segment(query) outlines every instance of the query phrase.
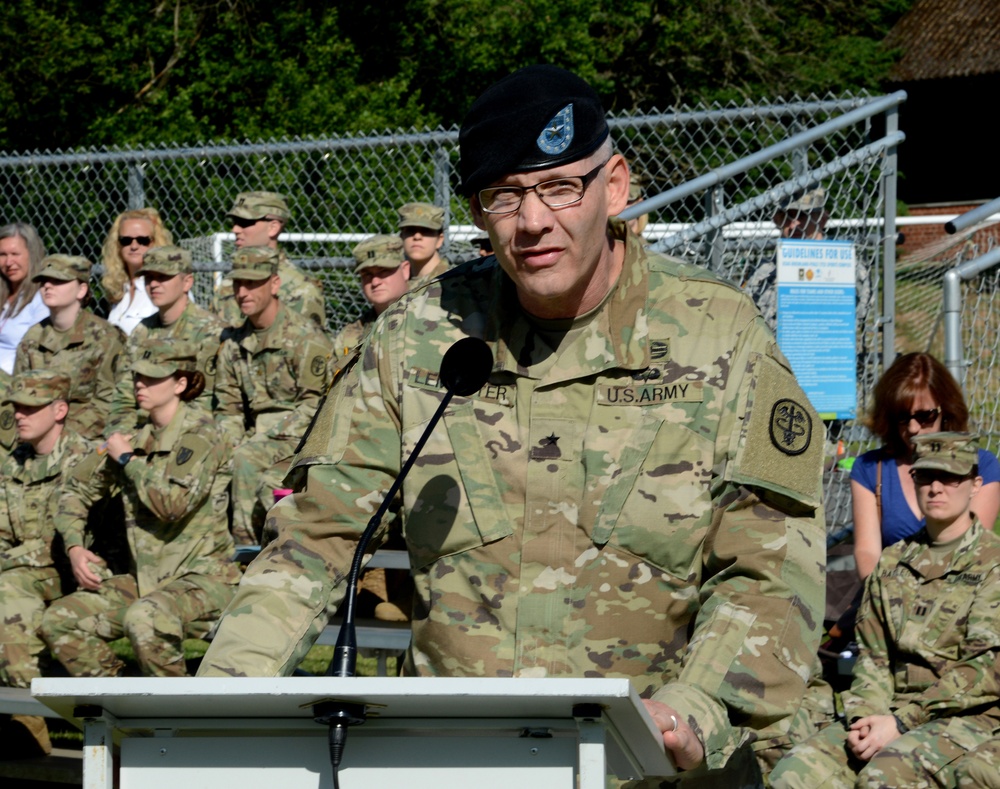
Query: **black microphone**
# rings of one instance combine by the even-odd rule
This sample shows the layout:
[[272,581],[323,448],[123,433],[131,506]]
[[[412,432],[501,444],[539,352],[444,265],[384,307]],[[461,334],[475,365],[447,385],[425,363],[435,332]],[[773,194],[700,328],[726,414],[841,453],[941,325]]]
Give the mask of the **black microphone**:
[[[366,549],[412,466],[454,395],[468,396],[480,390],[487,381],[493,366],[492,352],[486,342],[476,337],[465,337],[452,345],[444,355],[438,376],[445,392],[436,410],[377,510],[359,539],[348,576],[345,597],[342,605],[343,617],[333,656],[326,672],[327,676],[342,677],[354,677],[356,668],[357,648],[355,617],[358,578]],[[346,702],[324,702],[316,706],[314,720],[330,727],[330,750],[334,781],[334,787],[338,786],[337,770],[342,757],[348,726],[362,724],[366,719],[365,705]]]

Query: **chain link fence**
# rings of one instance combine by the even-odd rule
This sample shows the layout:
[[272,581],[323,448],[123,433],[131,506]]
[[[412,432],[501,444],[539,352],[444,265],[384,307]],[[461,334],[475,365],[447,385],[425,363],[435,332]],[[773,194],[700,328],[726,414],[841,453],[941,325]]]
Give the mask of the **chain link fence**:
[[[901,352],[928,351],[943,360],[948,360],[945,285],[946,274],[965,264],[971,264],[1000,249],[1000,224],[985,223],[943,239],[901,262],[897,274],[897,314],[899,321],[898,345]],[[997,409],[1000,390],[1000,266],[994,264],[967,279],[963,277],[959,286],[961,338],[956,344],[959,349],[959,372],[970,413],[971,428],[983,435],[983,446],[996,454],[1000,449],[1000,414]]]
[[[205,304],[234,249],[225,216],[238,192],[265,189],[286,194],[293,214],[282,242],[291,258],[320,278],[324,284],[329,327],[332,332],[359,315],[364,304],[352,270],[351,248],[361,239],[377,232],[396,232],[398,206],[409,201],[427,201],[445,207],[447,230],[444,252],[453,262],[472,257],[475,232],[467,204],[456,196],[458,152],[456,128],[347,138],[273,140],[248,144],[208,144],[177,148],[101,149],[0,156],[0,191],[5,219],[26,221],[38,228],[50,251],[84,255],[98,263],[102,243],[117,214],[129,207],[156,206],[177,243],[192,250],[198,271],[195,298]],[[825,191],[826,237],[854,242],[858,264],[858,413],[862,414],[881,367],[879,301],[886,269],[891,279],[893,240],[886,241],[895,208],[893,144],[876,145],[889,109],[872,109],[880,99],[862,95],[764,105],[685,108],[672,112],[609,118],[616,147],[630,160],[646,196],[667,195],[713,172],[719,175],[709,187],[688,191],[652,208],[644,235],[653,245],[707,267],[744,287],[762,266],[774,260],[778,230],[773,220],[780,201],[817,186]],[[867,435],[847,423],[834,423],[828,442],[827,506],[830,524],[850,518],[846,478],[834,471],[838,441],[844,439],[851,454],[866,449]],[[791,140],[801,140],[763,158],[759,153]]]

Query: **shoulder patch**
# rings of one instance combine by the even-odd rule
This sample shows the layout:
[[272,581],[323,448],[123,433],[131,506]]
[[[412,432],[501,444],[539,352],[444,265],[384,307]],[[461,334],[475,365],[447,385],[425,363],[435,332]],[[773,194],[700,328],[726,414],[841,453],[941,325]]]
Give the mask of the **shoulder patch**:
[[209,454],[213,448],[213,444],[201,436],[193,433],[186,433],[181,438],[170,460],[168,474],[184,475],[193,469],[197,462]]
[[315,342],[308,342],[301,352],[299,368],[299,384],[302,388],[325,391],[328,378],[327,372],[329,367],[331,353],[329,349]]
[[821,475],[825,442],[822,423],[792,374],[770,355],[757,353],[751,356],[745,389],[739,400],[738,409],[746,415],[734,460],[727,475],[736,482],[769,490],[813,508],[822,505]]

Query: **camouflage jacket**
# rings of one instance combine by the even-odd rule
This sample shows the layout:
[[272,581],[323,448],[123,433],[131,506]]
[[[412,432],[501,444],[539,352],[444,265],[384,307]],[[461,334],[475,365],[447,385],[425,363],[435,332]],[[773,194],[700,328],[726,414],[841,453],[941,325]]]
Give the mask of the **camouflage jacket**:
[[[276,505],[267,516],[280,533],[249,569],[201,669],[206,675],[290,674],[326,622],[327,608],[338,603],[355,542],[441,400],[438,372],[444,350],[469,333],[487,340],[496,360],[489,381],[475,396],[455,397],[404,484],[400,511],[416,589],[406,673],[423,675],[631,677],[641,694],[659,699],[683,712],[704,737],[708,768],[720,767],[743,741],[787,738],[815,659],[824,604],[824,527],[821,502],[822,427],[749,298],[701,269],[646,252],[630,234],[619,283],[588,322],[581,321],[554,353],[519,309],[514,288],[493,257],[468,262],[403,298],[380,316],[363,350],[328,398],[293,467],[299,491]],[[624,224],[615,222],[608,231],[624,239]]]
[[43,368],[64,373],[71,379],[69,410],[66,425],[87,439],[96,440],[101,438],[110,412],[118,371],[118,365],[125,338],[121,330],[87,311],[81,310],[72,328],[66,332],[57,331],[48,318],[31,327],[23,337],[18,347],[14,368],[14,375],[29,370]]
[[366,337],[377,317],[373,309],[367,308],[359,319],[344,326],[334,337],[332,342],[335,360],[342,360],[353,355],[356,349]]
[[842,695],[848,719],[878,714],[896,714],[910,729],[938,718],[987,712],[1000,721],[1000,682],[995,665],[1000,653],[1000,538],[988,531],[976,520],[950,553],[935,557],[931,551],[927,530],[886,548],[867,582],[858,620],[858,639],[861,651],[850,690]]
[[93,473],[94,462],[81,464],[68,478],[60,496],[56,526],[67,548],[85,544],[84,529],[89,508],[118,485],[123,493],[126,532],[132,563],[131,572],[138,580],[139,595],[145,595],[186,574],[210,575],[226,583],[239,583],[239,572],[230,560],[234,544],[227,525],[230,448],[210,414],[182,403],[170,424],[160,430],[147,423],[131,441],[135,455],[125,467],[107,459],[98,473]]
[[421,274],[412,276],[409,283],[408,290],[415,290],[439,276],[443,274],[451,268],[451,261],[443,255],[439,255],[439,263],[432,268]]
[[300,316],[281,304],[275,322],[266,330],[256,331],[247,319],[239,329],[227,329],[218,357],[216,383],[217,415],[234,442],[238,442],[244,437],[262,433],[274,438],[301,438],[308,428],[320,399],[326,392],[330,384],[332,347],[329,339],[313,322]]
[[217,355],[225,326],[219,318],[191,301],[186,307],[178,320],[168,326],[164,326],[158,313],[144,318],[127,338],[123,359],[119,366],[115,393],[105,434],[109,435],[116,431],[131,432],[143,418],[139,413],[135,398],[132,371],[132,365],[137,356],[139,347],[148,337],[176,338],[191,342],[197,350],[197,368],[205,377],[205,389],[192,403],[210,412],[215,408],[214,389]]
[[38,457],[29,443],[21,444],[0,463],[0,477],[4,481],[0,488],[0,571],[18,567],[53,567],[52,544],[55,535],[54,518],[57,512],[58,494],[64,475],[68,475],[85,459],[96,454],[93,445],[71,430],[64,429],[50,454]]
[[[295,313],[310,318],[318,327],[325,328],[325,303],[322,284],[319,280],[309,275],[291,263],[284,249],[279,249],[280,258],[278,272],[281,281],[279,293],[280,300]],[[215,296],[214,310],[227,326],[239,327],[245,319],[234,297],[231,279],[227,278],[220,285]]]

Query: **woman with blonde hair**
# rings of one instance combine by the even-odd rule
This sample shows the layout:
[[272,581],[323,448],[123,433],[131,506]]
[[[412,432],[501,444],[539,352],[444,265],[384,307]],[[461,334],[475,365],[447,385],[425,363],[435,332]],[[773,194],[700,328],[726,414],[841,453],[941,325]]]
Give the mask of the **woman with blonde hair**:
[[148,297],[141,272],[143,257],[150,248],[172,244],[172,237],[164,226],[161,216],[156,208],[126,210],[116,218],[103,246],[102,259],[104,270],[102,282],[107,300],[112,305],[107,320],[129,335],[142,318],[155,314],[158,310]]
[[41,269],[41,262],[46,256],[46,250],[35,228],[27,223],[15,222],[0,227],[0,366],[7,374],[12,373],[18,344],[31,326],[47,317],[49,312],[39,291],[40,284],[32,280]]

